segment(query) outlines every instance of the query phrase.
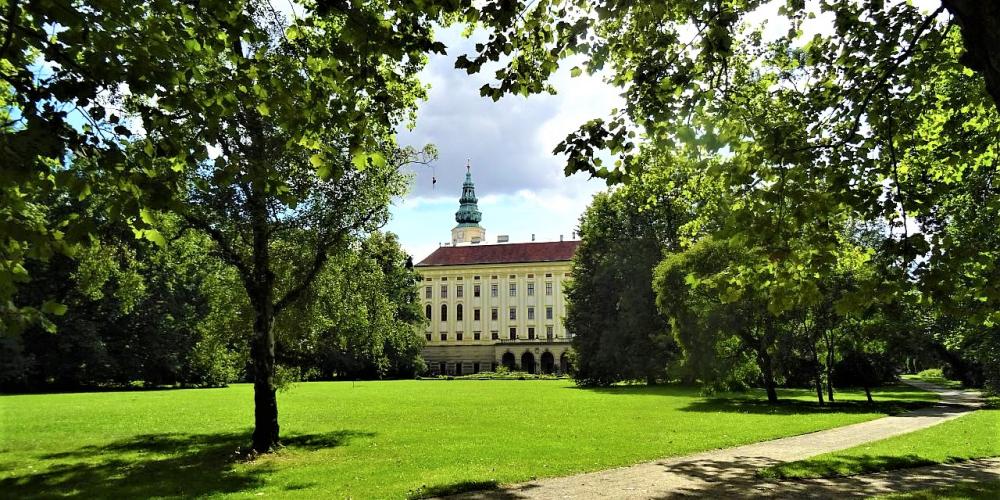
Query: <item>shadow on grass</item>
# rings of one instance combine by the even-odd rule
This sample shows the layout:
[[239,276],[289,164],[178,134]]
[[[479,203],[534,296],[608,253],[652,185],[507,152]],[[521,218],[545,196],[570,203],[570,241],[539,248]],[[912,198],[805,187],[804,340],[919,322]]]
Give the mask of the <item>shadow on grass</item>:
[[[787,479],[824,478],[839,477],[932,465],[937,462],[913,454],[899,456],[885,455],[878,456],[874,455],[850,456],[822,459],[805,460],[784,463],[758,470],[756,474],[758,478],[783,480]],[[951,457],[944,463],[955,463],[966,460],[957,457]]]
[[876,413],[894,415],[906,412],[930,407],[934,403],[927,401],[876,401],[872,403],[864,401],[838,401],[821,406],[813,401],[789,400],[780,400],[776,403],[769,403],[765,400],[742,398],[716,398],[696,401],[679,409],[688,412],[725,412],[755,414],[798,415],[841,413],[851,414]]
[[497,498],[499,497],[489,495],[496,493],[500,483],[494,480],[474,481],[460,481],[451,483],[429,486],[423,486],[409,493],[408,498],[417,499],[444,497],[466,493],[475,492],[484,495],[484,498]]
[[[0,490],[14,498],[107,498],[196,497],[237,492],[262,486],[266,475],[274,471],[273,465],[264,461],[237,466],[241,459],[241,448],[248,444],[250,437],[245,433],[197,434],[166,433],[141,435],[99,446],[85,446],[72,451],[42,455],[37,459],[60,462],[39,471],[0,479]],[[323,434],[299,434],[285,436],[282,441],[286,449],[317,450],[345,445],[351,438],[373,434],[350,431],[339,431]],[[312,485],[293,485],[288,489],[303,489]],[[44,466],[44,462],[36,462],[35,467]]]

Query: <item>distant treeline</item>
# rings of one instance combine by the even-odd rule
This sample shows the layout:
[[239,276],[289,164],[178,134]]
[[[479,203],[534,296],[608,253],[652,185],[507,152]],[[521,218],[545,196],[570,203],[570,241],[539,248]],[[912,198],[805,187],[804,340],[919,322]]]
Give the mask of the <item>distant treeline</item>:
[[[32,285],[20,288],[18,299],[26,303],[54,302],[67,306],[62,316],[50,316],[54,323],[30,325],[20,336],[0,336],[0,388],[6,391],[71,390],[90,388],[179,385],[184,386],[215,386],[252,379],[247,340],[251,332],[252,313],[237,274],[212,254],[212,243],[202,234],[183,230],[178,224],[164,221],[169,242],[164,248],[128,233],[108,233],[73,259],[56,255],[47,262],[31,262]],[[306,295],[276,319],[279,382],[310,379],[409,377],[423,370],[422,338],[416,333],[423,321],[415,295],[416,274],[392,233],[375,233],[345,244],[341,253],[329,261]],[[291,236],[283,244],[295,245]]]

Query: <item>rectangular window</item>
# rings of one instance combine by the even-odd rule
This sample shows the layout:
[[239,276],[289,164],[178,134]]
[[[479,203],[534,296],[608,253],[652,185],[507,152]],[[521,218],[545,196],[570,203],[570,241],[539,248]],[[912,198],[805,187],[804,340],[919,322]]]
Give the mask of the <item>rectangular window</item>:
[[431,299],[432,297],[432,287],[430,286],[426,286],[425,289],[425,299]]
[[480,297],[481,293],[481,287],[479,284],[475,284],[474,287],[474,297]]
[[516,283],[510,283],[509,286],[509,296],[512,297],[516,297],[516,293],[517,289],[516,287]]
[[430,333],[426,333],[425,336],[427,341],[431,341],[432,339],[432,334]]
[[551,296],[553,291],[553,286],[552,282],[546,282],[545,291],[546,296]]
[[461,304],[458,304],[456,310],[456,320],[459,321],[463,321],[463,308]]
[[491,297],[498,297],[498,285],[494,283],[494,284],[491,285]]
[[441,285],[440,288],[440,297],[443,298],[447,298],[447,285]]
[[516,328],[512,326],[509,330],[509,339],[511,340],[515,340],[517,339],[517,335]]
[[498,308],[492,308],[491,311],[491,320],[496,321],[498,320]]
[[530,296],[534,296],[534,283],[530,281],[527,285],[527,295]]
[[462,341],[463,339],[463,332],[459,331],[460,332],[456,332],[456,340],[458,341]]
[[527,319],[530,320],[535,320],[534,307],[528,307],[527,310]]
[[463,279],[463,277],[459,276],[460,277],[456,277],[456,281],[462,281]]
[[514,307],[510,307],[509,310],[509,319],[512,320],[516,320],[516,308]]
[[442,276],[441,281],[447,281],[448,279],[447,277],[443,277]]
[[429,277],[425,278],[425,281],[432,281],[433,279]]
[[475,321],[479,321],[481,319],[480,316],[480,310],[481,309],[477,308],[475,309],[474,310],[474,319]]
[[464,290],[463,285],[457,285],[456,288],[456,297],[461,299],[464,295]]
[[491,278],[493,280],[495,280],[499,277],[496,275],[492,275]]
[[516,279],[516,275],[511,274],[510,276],[509,274],[509,279]]
[[481,340],[481,332],[479,331],[474,331],[474,340],[478,341]]
[[447,333],[440,333],[440,340],[443,341],[447,341]]
[[546,328],[546,334],[547,338],[551,340],[553,337],[553,326],[549,324]]
[[527,278],[534,278],[534,274],[530,273],[528,275],[527,273]]
[[480,277],[479,275],[475,275],[473,278],[473,279],[478,281],[479,279],[480,281]]
[[533,327],[529,327],[528,330],[528,338],[529,340],[533,340],[535,337],[535,330]]
[[491,339],[493,340],[497,340],[499,339],[499,335],[498,331],[494,330],[492,331],[491,332]]
[[547,306],[546,309],[546,319],[548,320],[552,320],[553,318],[553,310],[552,306]]
[[550,278],[552,277],[552,273],[546,273],[545,276],[546,278]]

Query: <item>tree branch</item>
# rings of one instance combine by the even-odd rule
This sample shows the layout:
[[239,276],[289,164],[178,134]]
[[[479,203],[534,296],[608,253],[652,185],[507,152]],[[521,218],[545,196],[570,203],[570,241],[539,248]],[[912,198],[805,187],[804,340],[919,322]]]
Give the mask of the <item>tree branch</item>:
[[241,278],[248,290],[252,289],[253,285],[250,279],[252,275],[250,268],[240,255],[234,250],[230,242],[222,231],[212,226],[208,222],[189,213],[182,213],[181,215],[190,226],[206,233],[216,244],[224,261],[229,264],[237,268]]

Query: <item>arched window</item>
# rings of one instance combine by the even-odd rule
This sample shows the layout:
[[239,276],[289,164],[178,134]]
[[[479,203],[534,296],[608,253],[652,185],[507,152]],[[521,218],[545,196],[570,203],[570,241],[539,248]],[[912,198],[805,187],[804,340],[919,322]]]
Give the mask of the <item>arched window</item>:
[[462,304],[458,304],[456,307],[456,320],[458,321],[462,321],[463,319],[463,308]]
[[443,321],[447,321],[447,305],[442,303],[441,308],[441,313],[440,320]]
[[427,319],[430,320],[431,318],[432,312],[432,308],[430,304],[427,304],[425,308],[425,314]]

